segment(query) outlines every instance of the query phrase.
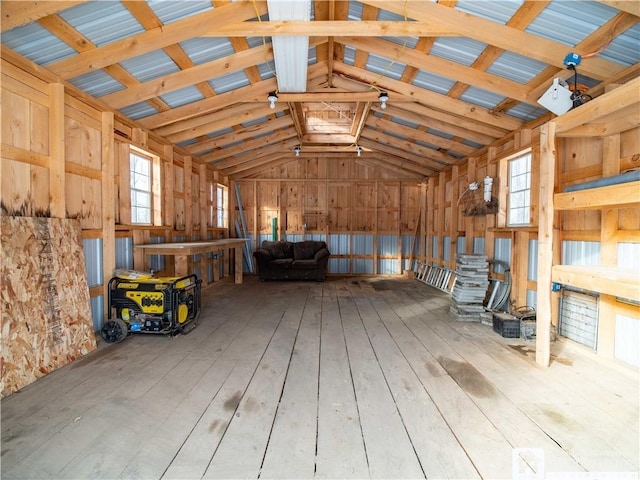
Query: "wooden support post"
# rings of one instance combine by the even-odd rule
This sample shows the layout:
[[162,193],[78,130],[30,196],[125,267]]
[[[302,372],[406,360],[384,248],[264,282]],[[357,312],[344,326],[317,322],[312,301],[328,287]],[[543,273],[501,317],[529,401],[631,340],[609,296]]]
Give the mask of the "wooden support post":
[[373,223],[374,221],[373,230],[373,273],[374,275],[378,274],[378,224],[379,226],[378,217],[378,207],[379,203],[378,199],[379,191],[379,182],[376,181],[374,185],[374,214]]
[[103,246],[102,255],[103,277],[103,296],[104,310],[103,321],[105,320],[109,310],[108,295],[108,283],[116,266],[115,259],[115,204],[114,199],[115,193],[114,172],[115,168],[114,133],[114,114],[111,112],[102,112],[101,145],[101,164],[102,176],[101,183],[102,193],[101,197],[102,205],[102,236]]
[[[497,214],[486,215],[485,228],[485,254],[490,259],[494,259],[495,243],[495,229],[500,213]],[[487,154],[486,176],[491,176],[494,180],[499,179],[498,183],[500,190],[505,190],[504,188],[500,188],[501,183],[507,181],[507,177],[501,177],[502,173],[499,173],[499,167],[496,163],[496,147],[489,147]],[[504,206],[499,208],[506,208],[506,196],[504,202],[500,199],[499,204]]]
[[[602,293],[599,298],[599,316],[597,338],[597,354],[605,357],[613,358],[615,346],[615,331],[616,297]],[[618,244],[616,236],[618,229],[619,209],[601,209],[600,264],[604,266],[618,266]],[[620,134],[603,137],[603,152],[602,177],[609,177],[620,173]]]
[[[474,217],[469,215],[464,218],[465,232],[465,253],[473,253],[474,237]],[[470,157],[467,163],[467,185],[475,181],[476,173],[476,158]]]
[[421,214],[420,241],[420,252],[417,259],[425,264],[427,260],[427,212],[428,208],[427,201],[427,183],[426,180],[421,183],[420,188],[419,206]]
[[49,130],[49,155],[50,159],[49,170],[50,217],[54,218],[66,218],[65,166],[66,162],[65,147],[65,92],[64,85],[59,83],[51,83],[50,89]]
[[551,121],[545,124],[541,128],[540,176],[538,248],[539,253],[538,262],[536,336],[536,362],[545,367],[549,366],[550,358],[550,334],[552,310],[551,305],[551,276],[553,259],[552,255],[554,232],[554,208],[555,162],[555,123]]
[[449,268],[454,271],[456,267],[456,253],[458,230],[458,215],[459,209],[457,204],[457,200],[459,195],[459,165],[454,165],[451,170],[451,186],[450,209],[451,213],[450,218],[449,234],[450,240],[450,253]]
[[130,183],[130,147],[127,143],[116,142],[116,156],[115,161],[117,161],[119,173],[118,178],[118,202],[120,223],[124,225],[131,225],[131,206]]
[[527,294],[527,287],[529,243],[529,232],[519,230],[515,233],[513,253],[512,278],[512,283],[515,287],[512,296],[517,307],[526,306]]
[[[164,147],[163,158],[161,158],[162,170],[163,191],[169,193],[162,196],[163,205],[163,225],[175,228],[174,207],[174,198],[173,200],[174,184],[173,148],[169,145]],[[166,240],[171,241],[172,237]]]
[[440,171],[438,178],[438,187],[437,202],[438,206],[437,217],[436,233],[438,240],[437,244],[438,246],[438,255],[437,264],[443,267],[444,263],[443,257],[444,249],[445,219],[445,204],[446,182],[446,172]]
[[185,221],[185,233],[186,241],[192,240],[193,228],[193,210],[192,177],[192,156],[184,156],[184,199]]
[[[200,226],[199,235],[201,240],[207,240],[208,197],[207,165],[204,163],[198,164],[199,186],[199,210]],[[212,263],[208,253],[201,256],[201,276],[203,283],[208,284],[209,282],[209,267]]]
[[435,210],[435,177],[431,176],[428,181],[428,188],[426,194],[426,207],[427,211],[426,220],[426,235],[425,242],[427,242],[426,249],[426,262],[431,263],[436,260],[433,249],[433,236],[436,235],[435,222],[435,216],[437,212]]

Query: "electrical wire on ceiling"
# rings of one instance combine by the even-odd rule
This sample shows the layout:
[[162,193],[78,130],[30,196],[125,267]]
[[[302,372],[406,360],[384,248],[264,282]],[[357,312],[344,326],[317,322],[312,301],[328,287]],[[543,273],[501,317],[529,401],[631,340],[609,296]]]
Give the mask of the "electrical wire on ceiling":
[[590,58],[599,54],[606,50],[612,42],[615,37],[615,29],[622,19],[626,14],[622,13],[618,15],[611,28],[611,31],[609,36],[609,40],[603,45],[595,51],[587,54],[582,55],[582,59]]
[[[378,93],[384,91],[376,85],[378,81],[386,75],[394,64],[397,62],[402,55],[407,45],[408,41],[406,37],[405,38],[402,46],[400,49],[381,74],[375,79],[370,83],[370,88],[376,90]],[[408,22],[407,4],[408,0],[404,0],[403,5],[403,13],[404,21]]]

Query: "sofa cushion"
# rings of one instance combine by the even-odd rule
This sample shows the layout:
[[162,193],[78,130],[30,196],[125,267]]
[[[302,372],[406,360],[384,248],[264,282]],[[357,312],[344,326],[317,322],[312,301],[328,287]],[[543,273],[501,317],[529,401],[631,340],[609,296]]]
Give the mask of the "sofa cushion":
[[305,241],[301,242],[297,242],[293,244],[293,256],[294,260],[310,260],[314,258],[316,252],[322,248],[326,248],[326,243],[322,241]]
[[276,259],[293,258],[293,252],[292,243],[287,241],[268,241],[266,240],[262,242],[262,248],[268,251],[273,258]]
[[315,260],[311,259],[312,260],[293,260],[292,267],[294,269],[309,270],[313,270],[318,268],[318,264]]
[[272,268],[278,268],[280,269],[291,268],[294,262],[292,258],[284,258],[280,259],[276,259],[269,261],[268,265]]

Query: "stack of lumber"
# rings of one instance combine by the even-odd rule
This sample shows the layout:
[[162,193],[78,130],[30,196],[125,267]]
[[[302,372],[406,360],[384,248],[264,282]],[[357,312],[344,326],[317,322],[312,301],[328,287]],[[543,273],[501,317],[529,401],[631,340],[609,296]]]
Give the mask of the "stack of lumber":
[[489,283],[488,276],[489,267],[487,257],[480,254],[458,254],[456,261],[456,275],[457,279],[452,292],[453,303],[450,308],[450,312],[455,316],[456,320],[479,322],[481,321],[481,315],[484,311],[483,304]]

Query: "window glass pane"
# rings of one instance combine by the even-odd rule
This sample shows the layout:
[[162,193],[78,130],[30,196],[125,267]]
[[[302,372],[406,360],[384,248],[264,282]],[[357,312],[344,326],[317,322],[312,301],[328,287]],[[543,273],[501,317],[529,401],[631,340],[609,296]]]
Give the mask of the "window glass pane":
[[151,172],[151,159],[131,152],[130,155],[130,179],[131,211],[131,223],[151,224],[152,185]]
[[512,181],[510,185],[510,188],[512,192],[518,192],[527,189],[527,176],[525,175],[517,175],[519,176],[512,177]]
[[528,225],[530,222],[530,198],[531,194],[530,190],[531,186],[531,154],[527,153],[509,161],[508,168],[509,177],[508,180],[509,191],[508,198],[508,225]]
[[516,209],[521,207],[524,206],[524,192],[514,192],[510,197],[510,205],[511,209]]

